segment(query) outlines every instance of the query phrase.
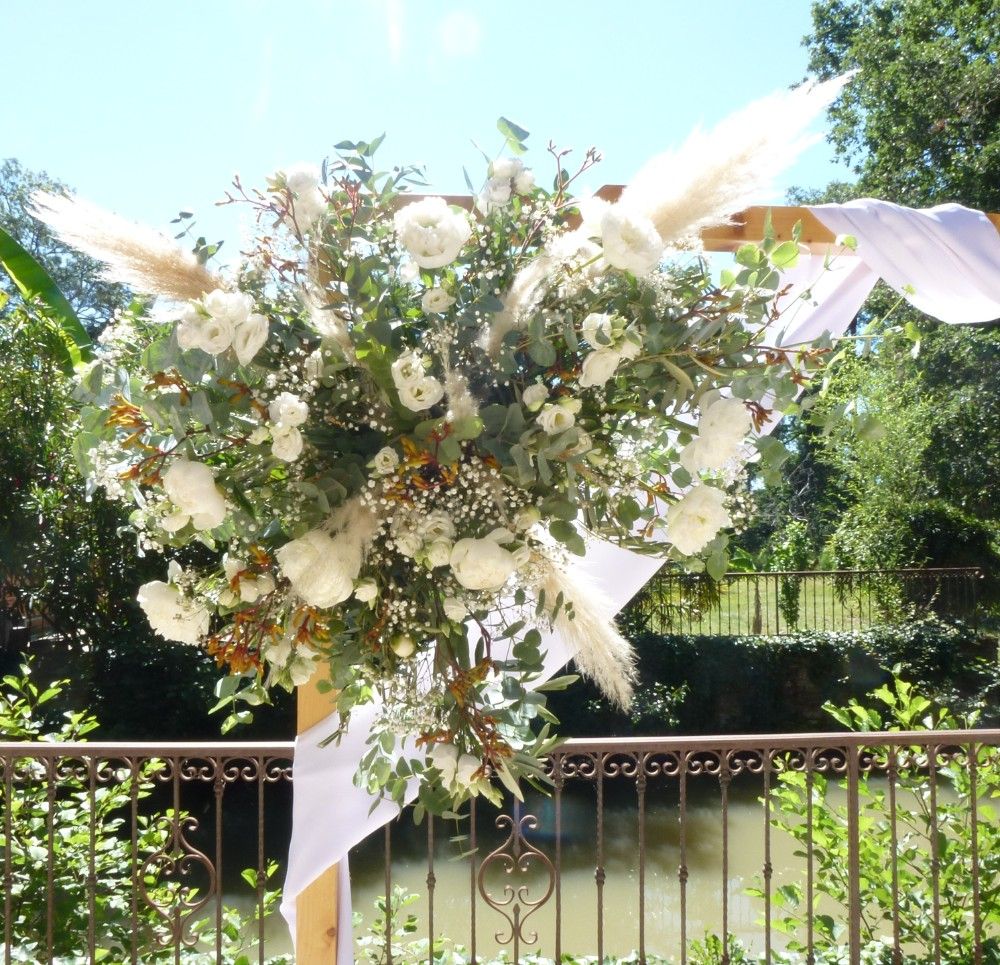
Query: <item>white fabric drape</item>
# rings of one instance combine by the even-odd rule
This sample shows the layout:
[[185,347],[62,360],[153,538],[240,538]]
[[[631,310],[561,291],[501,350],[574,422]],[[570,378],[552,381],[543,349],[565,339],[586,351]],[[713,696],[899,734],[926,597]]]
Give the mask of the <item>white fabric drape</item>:
[[[857,254],[837,257],[825,271],[822,256],[805,256],[786,279],[793,287],[786,300],[808,293],[783,316],[775,339],[785,346],[810,341],[824,332],[843,334],[880,276],[924,313],[950,323],[977,323],[1000,318],[1000,236],[984,214],[954,204],[916,210],[866,198],[843,205],[822,205],[809,208],[835,235],[852,234],[857,240]],[[353,962],[350,891],[347,858],[349,849],[399,813],[396,807],[384,801],[370,813],[371,797],[352,782],[376,708],[368,707],[356,712],[342,744],[321,749],[320,742],[337,728],[334,714],[297,738],[294,771],[293,830],[281,910],[295,936],[295,897],[333,863],[340,862],[339,965]],[[577,566],[599,582],[620,609],[651,578],[662,562],[595,540]],[[572,655],[558,635],[550,634],[547,642],[546,679],[551,678]]]

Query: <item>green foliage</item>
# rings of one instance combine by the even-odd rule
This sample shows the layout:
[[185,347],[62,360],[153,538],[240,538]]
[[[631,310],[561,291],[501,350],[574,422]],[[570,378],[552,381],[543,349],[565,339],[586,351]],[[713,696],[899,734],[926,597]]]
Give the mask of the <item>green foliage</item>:
[[[154,760],[132,769],[123,766],[91,788],[86,763],[67,767],[68,761],[56,761],[50,777],[43,762],[36,760],[16,766],[10,799],[0,786],[0,813],[10,814],[10,839],[0,825],[0,859],[10,862],[10,923],[4,921],[4,906],[0,903],[0,934],[10,928],[13,961],[47,963],[48,887],[51,860],[53,963],[88,962],[87,939],[92,928],[98,961],[127,961],[135,937],[141,962],[173,962],[175,950],[159,943],[164,934],[164,918],[145,899],[162,908],[172,908],[180,898],[180,885],[165,878],[157,857],[177,857],[172,846],[173,827],[188,816],[171,810],[149,813],[140,803],[149,798],[163,764]],[[6,675],[0,683],[0,732],[5,740],[54,743],[83,741],[98,728],[97,721],[86,711],[66,713],[60,722],[53,709],[68,681],[58,681],[41,690],[34,682],[28,665],[21,676]],[[221,937],[224,965],[246,965],[257,959],[256,924],[276,911],[279,891],[265,887],[262,911],[257,904],[248,916],[231,907],[224,907]],[[192,922],[191,935],[214,946],[215,918]],[[195,949],[181,953],[183,965],[207,965],[219,961],[214,954]],[[139,806],[134,857],[130,839],[129,817],[134,800]],[[141,881],[146,898],[138,895],[136,919],[131,915],[134,882]],[[243,879],[256,891],[257,871],[243,871]],[[265,871],[265,885],[270,884],[278,868],[273,861]],[[288,958],[268,958],[269,965],[288,965]],[[50,781],[58,787],[52,800],[47,792]],[[93,861],[93,895],[88,894]],[[196,898],[188,888],[187,900]]]
[[[34,172],[24,168],[17,160],[10,158],[0,162],[0,228],[44,268],[75,313],[91,331],[98,331],[110,320],[116,310],[128,303],[129,295],[123,287],[103,280],[101,264],[75,251],[56,239],[51,230],[30,215],[31,195],[40,190],[66,194],[68,187],[44,172]],[[21,306],[20,292],[8,276],[0,271],[0,292],[12,296],[11,308]]]
[[830,138],[838,154],[850,162],[858,178],[858,195],[878,196],[916,207],[951,200],[991,210],[1000,210],[1000,72],[997,65],[1000,10],[994,0],[818,0],[812,4],[813,32],[807,39],[810,73],[823,79],[857,67],[861,69],[830,111],[833,126]]
[[[973,958],[973,891],[970,870],[973,864],[972,799],[978,802],[977,844],[983,935],[989,935],[1000,921],[1000,822],[990,799],[1000,796],[1000,778],[993,748],[979,747],[974,758],[959,753],[938,764],[938,798],[932,805],[926,753],[920,747],[900,748],[897,759],[895,846],[887,788],[861,775],[859,854],[862,941],[877,946],[880,935],[892,934],[894,915],[893,866],[897,874],[898,916],[901,942],[909,948],[906,962],[933,961],[935,933],[939,928],[942,962],[971,962]],[[823,773],[813,772],[811,784],[802,770],[785,769],[774,792],[775,826],[794,838],[804,854],[809,846],[807,812],[812,807],[811,846],[815,872],[814,904],[810,910],[804,887],[798,883],[783,884],[776,892],[777,925],[789,938],[790,951],[805,953],[805,919],[814,916],[816,944],[835,957],[845,940],[843,926],[849,905],[847,808],[828,799],[831,783]],[[951,729],[970,724],[935,706],[899,677],[871,693],[876,703],[867,706],[853,700],[845,706],[824,708],[843,726],[856,731],[887,730]],[[992,938],[986,940],[985,962],[1000,961],[1000,945]],[[939,908],[935,910],[933,885],[936,876],[940,887]],[[936,846],[938,863],[936,873],[933,855]]]
[[[781,571],[794,571],[807,569],[814,560],[814,550],[810,540],[807,526],[803,521],[793,519],[789,521],[773,540],[769,550],[770,569]],[[779,593],[778,606],[787,625],[794,627],[798,624],[802,578],[794,576],[782,577]]]

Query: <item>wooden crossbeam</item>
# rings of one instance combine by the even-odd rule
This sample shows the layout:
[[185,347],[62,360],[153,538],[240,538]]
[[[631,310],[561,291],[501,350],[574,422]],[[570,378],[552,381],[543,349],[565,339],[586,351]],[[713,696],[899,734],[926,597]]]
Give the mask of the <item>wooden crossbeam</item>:
[[[722,252],[735,251],[743,244],[763,241],[765,220],[770,211],[774,236],[779,241],[792,240],[794,225],[801,223],[800,245],[822,255],[835,243],[835,235],[820,222],[807,208],[799,206],[773,205],[769,206],[753,206],[733,215],[730,224],[707,228],[700,235],[706,251]],[[473,211],[476,199],[466,195],[444,195],[446,203]],[[605,185],[596,192],[597,196],[609,201],[616,201],[624,189],[624,185]],[[1000,232],[1000,213],[987,213],[986,216]],[[404,203],[421,199],[427,195],[408,195]],[[853,250],[841,248],[837,255],[853,255]]]

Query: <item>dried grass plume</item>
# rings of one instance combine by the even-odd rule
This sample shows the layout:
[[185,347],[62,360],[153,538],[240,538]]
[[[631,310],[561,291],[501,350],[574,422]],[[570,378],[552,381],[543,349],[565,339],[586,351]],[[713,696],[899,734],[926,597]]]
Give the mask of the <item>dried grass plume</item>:
[[831,80],[775,93],[757,101],[720,122],[712,131],[694,131],[680,148],[660,154],[648,161],[628,184],[617,203],[624,208],[651,219],[666,245],[690,238],[706,227],[727,223],[731,215],[773,194],[774,178],[794,162],[801,151],[820,137],[806,134],[809,124],[825,110],[853,75],[846,74]]
[[33,196],[33,215],[51,228],[63,242],[106,264],[103,276],[113,282],[121,283],[137,291],[181,301],[196,299],[217,288],[224,287],[224,282],[199,264],[195,256],[164,235],[148,227],[131,222],[86,201],[45,192],[36,192]]
[[582,675],[597,684],[609,699],[622,708],[628,708],[631,702],[636,675],[636,657],[631,644],[620,635],[614,622],[616,608],[596,582],[577,570],[564,569],[554,564],[549,567],[542,584],[548,603],[554,602],[560,593],[572,604],[573,618],[569,617],[563,607],[553,623],[573,652],[575,664]]

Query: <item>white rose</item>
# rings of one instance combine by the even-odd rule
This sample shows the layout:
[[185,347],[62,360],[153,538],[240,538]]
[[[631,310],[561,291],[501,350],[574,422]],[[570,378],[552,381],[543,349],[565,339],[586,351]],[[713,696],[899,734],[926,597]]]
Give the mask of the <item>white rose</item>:
[[398,466],[400,461],[398,454],[392,447],[388,446],[382,448],[368,464],[374,471],[376,475],[383,476],[393,473]]
[[397,388],[414,385],[421,381],[426,376],[422,358],[417,352],[406,352],[395,360],[391,366],[391,373],[393,381]]
[[260,445],[267,441],[271,438],[270,430],[265,426],[257,426],[252,430],[247,439],[248,444],[253,445]]
[[536,418],[537,423],[546,434],[557,435],[575,425],[575,414],[568,408],[559,404],[546,404],[541,410]]
[[506,205],[510,200],[512,192],[510,179],[491,178],[486,184],[478,196],[477,205],[482,211],[489,213],[496,208]]
[[422,297],[421,302],[422,311],[426,314],[433,313],[442,313],[455,304],[455,298],[451,297],[443,288],[435,287],[426,291]]
[[584,358],[579,383],[581,387],[603,386],[613,376],[621,361],[621,356],[618,350],[610,348],[600,348],[591,352]]
[[283,668],[290,659],[292,650],[292,644],[290,638],[286,637],[280,641],[268,645],[264,656],[266,661],[279,668]]
[[450,564],[456,580],[463,586],[472,590],[499,590],[514,571],[516,565],[513,555],[492,539],[464,538],[455,543],[451,553]]
[[181,511],[178,511],[168,514],[161,518],[160,525],[163,530],[171,534],[179,531],[185,527],[190,520],[190,515]]
[[400,402],[411,411],[423,411],[433,406],[443,398],[444,392],[443,386],[435,377],[425,377],[415,384],[402,386],[399,389]]
[[601,217],[600,230],[605,260],[613,267],[629,271],[638,276],[647,274],[657,266],[664,248],[664,244],[653,223],[645,216],[624,211],[617,205],[611,205]]
[[205,296],[203,303],[206,311],[214,319],[227,323],[234,328],[245,322],[252,311],[253,303],[252,297],[243,292],[238,291],[230,292],[220,289],[216,289]]
[[521,174],[524,169],[523,162],[516,158],[498,158],[491,163],[489,170],[490,176],[495,179],[508,180],[515,178]]
[[548,397],[549,394],[548,389],[543,383],[537,382],[525,388],[522,394],[522,401],[529,411],[537,411]]
[[184,596],[178,588],[162,581],[153,581],[145,584],[138,591],[137,600],[155,633],[169,640],[196,645],[209,631],[210,611],[193,600]]
[[307,420],[309,411],[308,404],[303,401],[295,394],[288,392],[281,392],[269,405],[268,410],[272,422],[287,427],[296,427],[301,425]]
[[440,268],[453,262],[471,235],[471,228],[466,214],[452,211],[442,197],[431,197],[403,206],[393,218],[399,241],[421,268]]
[[717,471],[723,469],[727,462],[737,457],[744,442],[751,429],[751,416],[741,401],[730,397],[723,397],[717,392],[709,392],[703,397],[697,437],[682,450],[679,461],[692,475],[703,470]]
[[427,541],[433,541],[441,539],[452,540],[456,534],[454,522],[448,514],[442,510],[435,510],[420,518],[417,528],[422,538]]
[[429,568],[434,569],[446,565],[450,562],[452,548],[452,544],[449,540],[441,539],[433,542],[428,545],[425,552],[425,559]]
[[722,528],[731,525],[731,519],[724,506],[726,496],[722,490],[702,484],[697,484],[678,501],[669,507],[666,514],[667,538],[683,555],[690,556],[702,550],[717,534]]
[[631,361],[638,357],[641,353],[642,349],[640,344],[628,338],[624,338],[617,347],[617,350],[621,359]]
[[602,313],[589,313],[582,322],[582,334],[585,340],[594,348],[599,348],[609,346],[612,340],[612,319],[610,315]]
[[355,598],[364,603],[373,603],[378,595],[378,586],[375,580],[369,577],[362,580],[357,583],[354,589],[354,594]]
[[284,172],[285,182],[293,197],[292,212],[295,224],[301,229],[305,230],[312,226],[324,212],[327,204],[320,187],[320,170],[315,164],[301,163],[290,167]]
[[299,429],[279,423],[272,430],[272,454],[277,458],[285,462],[292,462],[299,458],[303,450],[303,438]]
[[240,365],[248,365],[267,341],[269,330],[268,320],[263,314],[253,313],[236,328],[232,345]]
[[413,527],[401,528],[392,534],[398,552],[404,556],[410,558],[416,557],[423,547],[423,541],[419,533]]
[[361,551],[355,542],[334,539],[322,530],[314,529],[297,539],[290,541],[278,549],[275,554],[283,574],[290,582],[295,593],[307,604],[322,608],[334,606],[351,596],[361,565]]
[[535,177],[533,171],[525,169],[514,177],[514,190],[519,195],[526,195],[531,193],[535,185]]
[[443,611],[448,619],[458,623],[463,623],[468,616],[468,609],[464,602],[453,596],[448,596],[443,599],[442,604]]
[[189,515],[195,528],[199,530],[213,529],[222,523],[226,514],[225,498],[215,484],[213,471],[207,466],[199,462],[192,462],[186,459],[179,459],[174,461],[163,475],[162,482],[168,498],[182,513]]
[[514,519],[514,526],[519,532],[523,532],[541,520],[541,512],[536,506],[527,506],[520,510],[516,515]]
[[481,769],[481,761],[472,755],[463,754],[457,759],[454,781],[455,784],[463,788],[470,786],[473,782],[474,775]]

